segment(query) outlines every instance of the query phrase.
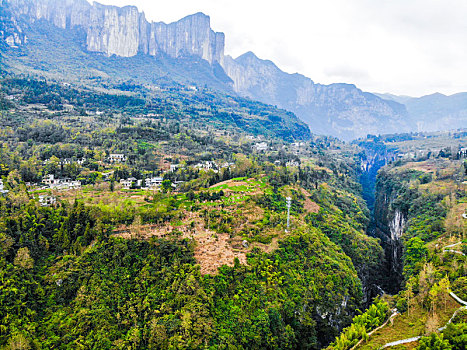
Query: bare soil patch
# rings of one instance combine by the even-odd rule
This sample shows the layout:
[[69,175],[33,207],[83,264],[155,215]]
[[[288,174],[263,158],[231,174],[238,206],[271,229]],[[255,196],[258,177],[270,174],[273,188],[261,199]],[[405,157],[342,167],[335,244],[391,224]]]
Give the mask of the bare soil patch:
[[234,258],[238,258],[241,264],[247,264],[246,254],[248,249],[241,247],[232,247],[232,240],[228,234],[220,234],[210,230],[205,229],[203,221],[197,213],[189,213],[184,220],[186,224],[181,226],[165,225],[120,226],[116,230],[114,236],[126,239],[136,239],[147,240],[153,237],[164,238],[169,237],[188,238],[195,240],[194,258],[200,264],[201,274],[217,274],[218,268],[223,265],[234,266]]

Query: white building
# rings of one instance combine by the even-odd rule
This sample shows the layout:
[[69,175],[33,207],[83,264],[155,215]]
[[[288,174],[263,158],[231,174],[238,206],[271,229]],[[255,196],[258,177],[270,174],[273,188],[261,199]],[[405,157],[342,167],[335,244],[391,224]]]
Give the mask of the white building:
[[289,161],[286,163],[286,167],[299,167],[300,165],[301,164],[297,161]]
[[258,142],[260,143],[256,143],[253,147],[253,149],[259,152],[266,151],[268,148],[267,142]]
[[211,170],[215,172],[218,172],[218,167],[216,163],[212,161],[204,161],[206,162],[201,162],[195,165],[194,167],[200,169],[206,170],[207,171]]
[[105,181],[111,180],[110,179],[110,178],[114,173],[114,171],[109,171],[111,172],[101,173],[102,177],[104,180]]
[[125,162],[126,160],[126,158],[124,154],[110,154],[108,160],[112,163],[118,163]]
[[47,174],[42,180],[43,183],[50,186],[50,185],[59,183],[59,179],[55,179],[54,175],[52,174]]
[[171,164],[170,166],[170,170],[168,171],[173,172],[175,172],[178,168],[182,168],[182,165],[180,164]]
[[236,164],[233,163],[226,162],[221,165],[220,166],[221,170],[223,168],[227,168],[232,167]]
[[77,189],[81,188],[81,182],[72,180],[73,179],[65,178],[59,179],[55,178],[53,174],[48,174],[43,178],[42,182],[47,185],[50,189],[59,190],[68,190]]
[[0,194],[5,194],[9,192],[9,191],[4,189],[4,184],[2,179],[0,179]]
[[145,180],[145,184],[146,188],[148,188],[152,190],[157,189],[161,186],[163,179],[162,177],[155,177],[153,178],[146,178]]
[[120,180],[120,184],[122,185],[124,189],[131,189],[132,185],[135,184],[136,184],[137,180],[136,178],[132,177],[127,179],[122,179]]
[[39,195],[38,197],[40,205],[46,207],[52,206],[56,204],[56,197],[48,195]]

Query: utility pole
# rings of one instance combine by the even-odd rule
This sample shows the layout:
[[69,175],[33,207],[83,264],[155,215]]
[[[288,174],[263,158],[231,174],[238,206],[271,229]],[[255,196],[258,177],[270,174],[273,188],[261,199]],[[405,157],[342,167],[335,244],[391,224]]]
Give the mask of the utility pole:
[[290,222],[290,215],[291,201],[291,197],[287,197],[286,199],[287,213],[287,229],[285,231],[286,233],[289,232]]

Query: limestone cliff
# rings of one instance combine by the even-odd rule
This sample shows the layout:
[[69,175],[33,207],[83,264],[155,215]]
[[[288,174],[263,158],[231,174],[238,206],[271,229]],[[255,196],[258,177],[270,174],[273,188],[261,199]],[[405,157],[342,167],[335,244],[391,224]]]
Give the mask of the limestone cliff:
[[109,56],[114,55],[125,57],[131,57],[141,53],[156,56],[160,54],[164,54],[174,58],[190,55],[198,56],[212,64],[216,63],[223,64],[224,52],[224,35],[211,30],[209,17],[201,13],[194,14],[171,24],[148,22],[145,17],[144,13],[140,13],[136,7],[132,6],[121,7],[102,5],[95,2],[91,5],[86,0],[7,0],[16,16],[21,17],[29,21],[46,20],[63,29],[83,29],[86,33],[86,45],[88,51],[99,52]]
[[409,131],[410,127],[406,121],[407,113],[404,106],[393,101],[388,101],[369,93],[364,92],[350,84],[338,84],[324,85],[314,83],[311,79],[299,74],[289,74],[282,71],[270,61],[262,60],[250,52],[235,59],[226,56],[225,63],[225,71],[234,82],[234,89],[238,93],[263,102],[273,104],[296,113],[303,120],[308,123],[314,133],[329,134],[348,140],[373,134]]
[[17,47],[22,45],[27,42],[27,38],[13,13],[11,12],[9,4],[1,0],[0,1],[0,49],[2,46],[9,47]]
[[378,175],[376,186],[376,198],[374,212],[374,235],[381,239],[383,248],[385,250],[387,274],[388,279],[384,289],[392,293],[397,293],[403,280],[402,276],[403,262],[403,253],[402,236],[407,225],[408,217],[407,209],[404,204],[397,200],[401,190],[403,191],[404,185],[387,172],[381,170]]

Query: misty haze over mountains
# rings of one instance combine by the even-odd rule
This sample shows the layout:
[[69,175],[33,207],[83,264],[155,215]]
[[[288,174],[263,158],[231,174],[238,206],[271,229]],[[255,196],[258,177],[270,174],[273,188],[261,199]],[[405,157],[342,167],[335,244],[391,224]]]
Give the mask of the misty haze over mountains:
[[[319,84],[300,74],[288,74],[279,69],[273,62],[260,59],[251,51],[235,59],[224,55],[224,34],[213,31],[210,27],[210,18],[202,13],[192,15],[170,24],[150,22],[133,6],[120,7],[102,5],[97,3],[90,4],[84,0],[3,0],[0,15],[0,37],[3,66],[7,71],[22,72],[63,79],[74,77],[83,83],[91,80],[95,82],[104,79],[125,80],[143,84],[177,84],[205,86],[229,93],[234,93],[291,111],[308,124],[312,133],[332,135],[345,140],[350,140],[370,134],[376,134],[455,129],[467,126],[467,93],[461,93],[450,96],[435,94],[419,98],[401,97],[385,94],[374,94],[362,91],[352,84]],[[39,53],[49,52],[46,60]]]

